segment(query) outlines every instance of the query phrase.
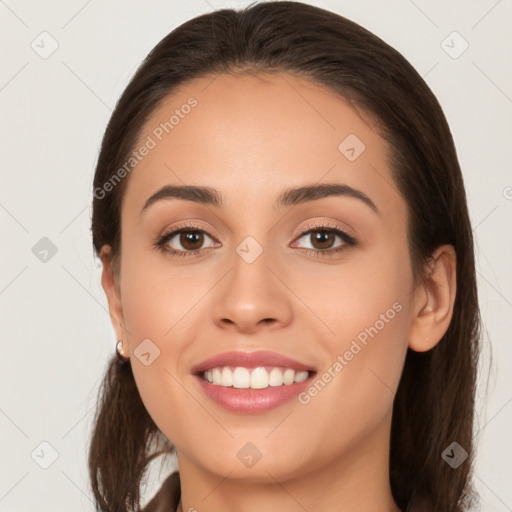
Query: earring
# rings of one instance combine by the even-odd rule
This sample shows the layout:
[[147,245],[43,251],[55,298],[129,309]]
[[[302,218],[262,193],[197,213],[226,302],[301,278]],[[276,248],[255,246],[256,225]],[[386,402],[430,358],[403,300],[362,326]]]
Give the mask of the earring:
[[130,359],[124,355],[122,347],[123,346],[123,342],[124,341],[120,340],[117,342],[116,349],[116,353],[118,360],[119,364],[123,365],[127,363]]

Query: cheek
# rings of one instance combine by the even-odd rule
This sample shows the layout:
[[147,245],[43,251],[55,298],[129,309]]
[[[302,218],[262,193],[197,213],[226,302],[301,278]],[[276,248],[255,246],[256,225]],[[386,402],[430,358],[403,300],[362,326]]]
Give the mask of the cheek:
[[[182,380],[188,371],[186,355],[196,335],[191,331],[198,332],[204,324],[205,318],[201,300],[212,289],[215,282],[212,272],[204,267],[184,264],[172,266],[166,258],[150,258],[146,253],[126,250],[127,255],[122,263],[122,301],[123,311],[132,360],[132,370],[143,403],[160,430],[170,439],[179,439],[186,435],[179,425],[192,425],[201,413],[201,407],[193,408],[194,402],[184,390]],[[144,358],[143,353],[149,353],[150,364],[146,365]],[[176,422],[176,410],[180,410],[180,423]]]
[[410,300],[408,296],[412,281],[412,274],[408,269],[407,260],[403,257],[399,247],[395,248],[390,244],[380,242],[371,248],[352,252],[338,265],[330,265],[310,264],[298,270],[288,271],[285,277],[301,301],[312,310],[306,316],[310,317],[312,311],[318,320],[318,333],[326,332],[325,340],[332,340],[332,346],[341,351],[359,336],[362,341],[370,337],[366,329],[376,325],[380,338],[387,339],[387,336],[381,334],[394,332],[393,340],[403,329],[405,324],[400,323],[405,314],[401,314],[396,310],[405,308],[405,302]]
[[[194,306],[205,292],[198,285],[202,279],[183,267],[170,270],[170,265],[164,268],[146,255],[133,253],[123,261],[122,291],[123,310],[130,349],[133,375],[141,398],[150,416],[165,436],[172,441],[188,437],[182,425],[194,425],[200,411],[193,408],[194,402],[184,390],[183,383],[184,362],[183,357],[189,344],[188,336],[184,334],[188,329],[197,328],[198,320]],[[178,422],[176,411],[180,411]]]
[[372,255],[371,261],[361,263],[358,273],[356,268],[351,278],[350,286],[354,292],[350,294],[350,300],[344,302],[346,309],[340,317],[344,320],[337,322],[340,335],[339,353],[347,354],[346,360],[350,359],[350,365],[354,367],[351,371],[373,382],[394,390],[399,376],[404,355],[407,345],[407,337],[409,321],[409,307],[412,278],[406,263],[398,251],[391,250]]
[[163,257],[150,257],[142,252],[140,255],[134,254],[123,262],[122,290],[123,300],[123,312],[127,328],[133,341],[138,343],[138,338],[153,338],[162,350],[169,339],[177,339],[193,318],[195,307],[200,299],[205,295],[212,286],[206,270],[199,266],[189,265],[174,265]]
[[372,253],[353,262],[345,271],[341,266],[334,279],[323,279],[324,286],[317,302],[310,302],[315,299],[310,295],[309,302],[316,305],[315,313],[322,318],[334,333],[323,337],[330,358],[317,377],[324,382],[329,382],[324,386],[320,382],[317,387],[320,391],[311,390],[315,397],[310,397],[318,414],[331,407],[331,413],[335,416],[334,423],[350,430],[347,418],[351,418],[358,424],[370,423],[380,421],[392,405],[407,349],[407,338],[410,319],[410,308],[412,277],[400,252],[388,249],[385,253]]

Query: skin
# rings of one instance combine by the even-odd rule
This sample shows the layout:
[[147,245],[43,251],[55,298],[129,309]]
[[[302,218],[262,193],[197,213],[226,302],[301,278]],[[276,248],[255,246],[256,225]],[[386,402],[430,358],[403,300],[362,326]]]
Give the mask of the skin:
[[[451,245],[437,248],[424,282],[414,283],[407,240],[407,206],[395,187],[386,156],[391,150],[370,124],[345,101],[328,89],[290,74],[239,76],[226,75],[196,79],[167,97],[147,122],[140,143],[192,95],[199,103],[131,172],[122,206],[121,275],[116,284],[111,267],[109,246],[103,247],[103,282],[117,339],[122,339],[143,401],[159,429],[177,448],[182,493],[181,510],[266,512],[316,510],[354,512],[400,511],[391,495],[388,468],[392,406],[408,347],[421,352],[436,346],[450,323],[455,295],[455,255]],[[293,400],[265,413],[250,415],[227,411],[206,397],[191,373],[192,366],[211,356],[228,350],[273,350],[315,367],[320,375],[342,356],[360,332],[373,324],[396,302],[403,307],[307,405]],[[380,215],[356,198],[336,195],[277,210],[272,207],[278,194],[288,187],[327,182],[343,183],[363,192],[377,205]],[[160,200],[140,214],[145,201],[163,185],[208,185],[219,190],[226,204],[221,208],[175,199]],[[359,243],[331,256],[307,254],[304,249],[322,250],[311,234],[299,235],[299,231],[313,222],[334,225],[354,236]],[[175,258],[156,249],[151,243],[174,226],[191,220],[207,233],[202,241],[185,247],[176,235],[171,248],[184,251],[200,246],[200,254]],[[355,134],[367,147],[355,161],[349,161],[337,148],[348,134]],[[247,263],[235,249],[249,235],[264,249],[255,262]],[[133,353],[142,340],[149,338],[161,354],[147,367]],[[263,454],[252,468],[241,463],[236,453],[249,441]],[[333,249],[344,242],[337,236],[331,240]]]

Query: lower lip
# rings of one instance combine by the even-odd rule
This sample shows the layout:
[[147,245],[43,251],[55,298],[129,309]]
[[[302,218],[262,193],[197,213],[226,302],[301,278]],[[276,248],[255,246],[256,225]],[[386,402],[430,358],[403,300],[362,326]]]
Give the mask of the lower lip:
[[206,395],[215,402],[226,409],[233,412],[249,414],[257,414],[266,412],[292,400],[309,385],[311,380],[315,376],[314,372],[309,378],[302,382],[289,385],[273,386],[269,386],[264,389],[256,389],[246,388],[242,389],[212,384],[199,376],[195,376]]

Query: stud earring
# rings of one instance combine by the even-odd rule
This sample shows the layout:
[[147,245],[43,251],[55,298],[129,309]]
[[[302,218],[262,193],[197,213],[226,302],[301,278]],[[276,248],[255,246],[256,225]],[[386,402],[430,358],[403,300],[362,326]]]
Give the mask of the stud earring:
[[123,342],[124,341],[120,340],[117,342],[116,349],[116,353],[118,360],[119,364],[123,365],[127,363],[130,359],[124,355],[123,348]]

